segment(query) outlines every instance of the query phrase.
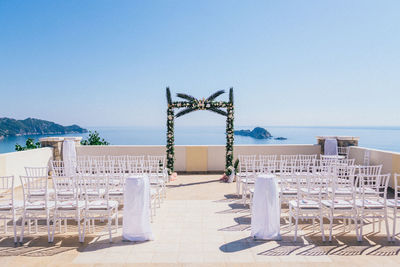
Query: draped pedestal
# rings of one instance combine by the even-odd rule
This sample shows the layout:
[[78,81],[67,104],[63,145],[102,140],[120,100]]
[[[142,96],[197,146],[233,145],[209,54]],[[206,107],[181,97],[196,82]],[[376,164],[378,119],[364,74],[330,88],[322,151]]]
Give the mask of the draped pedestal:
[[127,177],[124,192],[123,228],[123,239],[127,241],[140,241],[153,240],[153,236],[150,221],[150,185],[148,176],[140,176],[136,177]]
[[275,175],[259,175],[256,179],[252,206],[251,229],[251,236],[256,239],[269,240],[281,240],[280,229],[280,216],[279,197],[277,184]]

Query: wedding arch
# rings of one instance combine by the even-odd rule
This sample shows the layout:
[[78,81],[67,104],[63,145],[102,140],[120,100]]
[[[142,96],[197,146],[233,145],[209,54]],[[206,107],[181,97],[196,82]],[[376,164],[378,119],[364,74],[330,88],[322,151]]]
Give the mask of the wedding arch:
[[[166,90],[166,94],[168,106],[167,113],[167,143],[166,147],[167,157],[167,167],[170,174],[174,171],[174,162],[175,158],[174,143],[174,119],[197,110],[207,110],[226,116],[226,134],[225,171],[232,166],[233,160],[234,127],[234,116],[233,93],[233,88],[230,88],[229,93],[229,101],[216,101],[215,99],[226,92],[223,90],[218,91],[211,95],[207,98],[197,99],[195,97],[182,93],[178,93],[176,96],[187,101],[172,101],[170,89],[167,86]],[[174,110],[184,108],[175,115]]]

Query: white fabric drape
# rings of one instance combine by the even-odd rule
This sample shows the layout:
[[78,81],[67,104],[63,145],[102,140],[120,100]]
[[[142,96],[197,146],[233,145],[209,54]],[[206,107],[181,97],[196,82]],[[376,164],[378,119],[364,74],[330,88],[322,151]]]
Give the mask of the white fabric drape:
[[280,210],[278,189],[275,175],[263,175],[259,175],[256,180],[253,200],[251,222],[251,236],[256,239],[271,240],[281,240],[280,229]]
[[74,175],[75,173],[76,157],[77,159],[76,154],[75,141],[70,139],[65,139],[63,142],[63,159],[65,171],[65,175],[69,177]]
[[324,145],[324,154],[327,155],[338,155],[338,146],[337,139],[326,139]]
[[153,236],[150,221],[150,212],[149,208],[150,206],[150,188],[148,176],[142,176],[138,177],[127,177],[124,193],[123,227],[123,239],[129,241],[140,241],[153,240]]

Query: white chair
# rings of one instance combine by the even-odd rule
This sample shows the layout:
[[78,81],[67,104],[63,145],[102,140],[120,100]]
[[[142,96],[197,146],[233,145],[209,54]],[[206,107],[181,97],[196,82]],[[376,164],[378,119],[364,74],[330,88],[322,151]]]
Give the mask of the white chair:
[[20,203],[17,203],[14,199],[14,176],[5,176],[0,178],[0,219],[4,219],[4,231],[5,235],[8,231],[7,225],[9,220],[11,220],[13,224],[14,243],[17,243],[17,233],[16,224],[18,212],[20,211],[21,207]]
[[38,219],[45,219],[48,233],[48,241],[51,242],[50,229],[50,221],[52,218],[54,207],[54,202],[49,200],[48,183],[48,179],[47,175],[45,176],[20,176],[23,192],[22,226],[20,240],[21,244],[23,242],[25,223],[28,222],[28,229],[30,233],[31,223],[30,225],[31,220],[35,220],[35,232],[38,233]]
[[256,176],[257,175],[256,160],[246,160],[246,158],[243,164],[244,164],[244,178],[241,179],[242,194],[243,204],[246,205],[247,203],[247,198],[251,192],[251,191],[254,187]]
[[61,176],[56,175],[52,177],[53,182],[55,199],[54,216],[53,227],[52,231],[51,242],[53,242],[55,233],[56,224],[59,223],[59,231],[61,234],[61,228],[62,222],[64,219],[64,228],[67,233],[67,224],[68,218],[77,221],[79,241],[83,243],[81,227],[81,222],[83,219],[83,211],[85,207],[85,202],[80,200],[79,195],[79,189],[77,185],[75,177]]
[[109,191],[110,185],[110,178],[108,175],[100,176],[94,175],[89,176],[78,176],[80,188],[80,192],[81,192],[85,202],[84,215],[84,219],[83,230],[81,238],[81,242],[83,242],[85,237],[85,232],[87,224],[90,229],[90,221],[92,221],[93,230],[94,232],[95,221],[98,220],[102,221],[107,220],[108,229],[109,235],[109,241],[112,242],[112,220],[114,220],[116,230],[118,230],[118,202],[110,199]]
[[[322,197],[325,193],[325,185],[320,175],[308,173],[304,174],[295,174],[291,177],[296,180],[296,199],[294,199],[289,201],[289,227],[291,231],[292,219],[293,217],[295,220],[295,224],[294,243],[297,239],[298,227],[298,222],[300,218],[302,220],[307,219],[312,219],[313,233],[314,231],[315,219],[319,220],[320,228],[322,236],[322,240],[325,241],[324,229],[323,224],[323,218]],[[303,181],[305,178],[306,182],[306,187],[304,187]]]
[[169,178],[168,171],[166,167],[166,156],[152,156],[148,155],[147,158],[150,161],[158,161],[159,163],[160,172],[158,174],[159,178],[163,179],[165,184],[166,183],[169,182]]
[[346,193],[345,198],[344,197],[340,186],[337,182],[335,175],[331,175],[331,185],[330,187],[332,191],[328,195],[327,199],[322,200],[321,202],[325,210],[324,213],[330,221],[329,228],[330,228],[329,235],[329,242],[332,238],[333,223],[334,219],[342,219],[344,224],[344,230],[346,220],[355,222],[355,227],[357,239],[359,239],[358,224],[358,219],[356,203],[356,192],[354,183],[354,177],[352,176],[349,177],[350,180],[348,184],[350,186],[345,190],[350,190],[350,194]]
[[159,208],[161,204],[161,198],[165,199],[166,195],[166,186],[164,178],[160,178],[160,173],[162,173],[162,168],[161,170],[160,164],[158,160],[148,160],[146,161],[149,178],[150,183],[151,187],[155,188],[157,193],[158,203]]
[[399,182],[400,174],[396,174],[398,173],[394,174],[394,199],[388,199],[387,202],[387,207],[391,209],[392,209],[393,215],[393,230],[391,240],[392,241],[394,242],[397,235],[396,230],[396,222],[398,217],[400,217],[398,214],[398,210],[400,207],[400,186]]
[[255,161],[257,156],[255,155],[240,155],[238,156],[239,160],[239,169],[237,173],[236,174],[236,193],[238,197],[241,196],[241,191],[242,179],[244,179],[246,175],[245,170],[245,162],[248,161]]
[[390,177],[390,173],[385,175],[363,175],[359,176],[358,180],[359,188],[358,196],[356,201],[356,205],[358,209],[358,213],[360,221],[360,232],[359,241],[363,240],[362,239],[363,228],[365,219],[373,219],[373,231],[375,231],[375,219],[378,219],[379,223],[379,231],[381,228],[381,221],[384,220],[385,221],[387,236],[388,241],[391,241],[388,222],[387,209],[387,190],[388,184]]

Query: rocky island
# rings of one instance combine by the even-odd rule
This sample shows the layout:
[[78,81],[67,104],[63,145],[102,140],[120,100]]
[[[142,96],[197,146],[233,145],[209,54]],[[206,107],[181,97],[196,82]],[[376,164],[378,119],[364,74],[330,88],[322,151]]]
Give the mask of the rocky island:
[[266,129],[259,127],[257,127],[252,130],[253,131],[247,130],[240,130],[234,131],[234,134],[237,135],[244,136],[248,136],[257,139],[268,139],[272,137],[272,136]]
[[86,133],[87,130],[77,125],[63,126],[59,124],[49,121],[32,118],[28,118],[24,120],[19,120],[3,117],[5,118],[0,118],[0,139],[9,136],[37,135],[52,134],[82,133]]

